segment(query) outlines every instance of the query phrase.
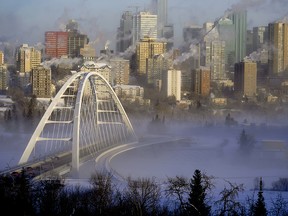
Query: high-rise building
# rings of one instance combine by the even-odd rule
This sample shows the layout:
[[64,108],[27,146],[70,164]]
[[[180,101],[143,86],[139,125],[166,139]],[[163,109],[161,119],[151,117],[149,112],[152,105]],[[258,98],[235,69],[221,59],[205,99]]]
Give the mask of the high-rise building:
[[246,56],[246,52],[247,26],[247,11],[245,10],[239,10],[234,12],[227,17],[232,20],[234,28],[235,36],[235,63],[237,62],[241,62],[244,58]]
[[258,27],[254,27],[253,30],[253,51],[259,51],[257,50],[263,48],[264,44],[268,42],[268,26],[260,26]]
[[146,63],[147,59],[152,58],[156,55],[163,54],[166,52],[166,43],[164,42],[158,42],[154,39],[153,38],[145,37],[138,42],[136,46],[136,57],[137,73],[140,75],[145,75],[147,66]]
[[61,58],[61,56],[67,56],[68,54],[68,32],[63,32],[51,31],[47,31],[49,32],[45,32],[45,58]]
[[7,66],[4,64],[0,64],[0,93],[6,93],[8,85],[9,75],[9,71],[8,73]]
[[210,68],[208,67],[200,67],[192,71],[192,92],[193,92],[198,95],[205,97],[209,96],[210,92]]
[[68,21],[68,24],[66,24],[66,32],[70,32],[75,31],[73,32],[78,32],[78,23],[74,20],[72,19]]
[[163,73],[163,80],[162,78],[163,84],[163,91],[166,97],[173,96],[175,96],[177,102],[181,100],[181,72],[180,70],[170,69]]
[[31,81],[31,71],[27,72],[18,72],[17,75],[17,86],[23,89],[25,93],[32,93],[26,88],[30,85]]
[[68,24],[66,26],[66,32],[68,32],[68,40],[67,47],[68,45],[67,56],[71,58],[80,57],[80,50],[85,47],[84,46],[88,44],[89,40],[87,36],[88,35],[82,34],[78,31],[78,24],[75,20],[71,19],[73,20],[69,20]]
[[219,40],[219,33],[217,29],[218,28],[214,28],[214,23],[207,22],[203,24],[203,30],[205,34],[203,41],[201,45],[201,61],[200,65],[207,67],[210,67],[211,75],[211,80],[215,80],[224,79],[226,76],[226,61],[225,57],[226,57],[225,53],[226,49],[226,44],[224,40]]
[[88,35],[82,34],[78,31],[78,23],[74,20],[70,20],[66,26],[66,32],[51,31],[45,32],[45,44],[46,48],[45,50],[46,58],[61,58],[62,56],[66,56],[70,58],[79,57],[80,57],[80,49],[87,45],[89,41],[89,40],[87,36]]
[[283,72],[288,69],[288,23],[277,22],[275,23],[269,23],[268,28],[269,45],[270,45],[268,61],[269,69],[269,73],[274,75]]
[[219,39],[223,41],[225,41],[225,58],[226,70],[228,71],[232,71],[234,70],[235,58],[235,33],[234,29],[233,22],[231,19],[225,18],[223,18],[218,21],[217,27],[219,34]]
[[31,82],[32,86],[32,94],[37,96],[37,98],[50,98],[51,96],[51,69],[49,68],[45,68],[42,66],[38,66],[32,70]]
[[17,70],[22,73],[23,72],[31,72],[32,69],[40,65],[41,61],[41,51],[37,50],[33,47],[29,47],[28,44],[24,44],[18,49],[16,57],[17,69]]
[[168,24],[164,26],[163,31],[163,38],[167,44],[166,48],[168,52],[170,50],[174,47],[174,27],[175,26],[171,25]]
[[130,66],[130,61],[125,59],[119,58],[113,58],[109,60],[111,61],[110,62],[112,75],[113,85],[127,85],[129,84]]
[[156,84],[160,81],[158,80],[162,80],[162,74],[169,69],[172,65],[172,61],[170,61],[166,58],[165,58],[163,54],[158,54],[160,55],[155,55],[151,58],[147,58],[147,73],[146,71],[147,79],[147,83],[156,86]]
[[248,56],[254,51],[253,48],[253,31],[251,30],[247,30],[246,37],[246,56]]
[[83,48],[84,48],[84,46],[88,44],[89,40],[86,34],[81,34],[77,31],[69,31],[68,34],[68,40],[67,44],[68,48],[67,53],[68,57],[71,58],[80,57],[80,49]]
[[0,65],[4,64],[4,54],[1,50],[0,53]]
[[125,52],[129,46],[130,47],[132,45],[133,33],[132,35],[133,29],[133,15],[131,11],[127,11],[123,13],[120,22],[120,26],[117,31],[117,38],[116,51],[119,52]]
[[203,31],[206,33],[211,31],[214,27],[214,23],[212,22],[205,22],[203,25]]
[[215,40],[219,40],[219,33],[217,29],[217,28],[214,27],[214,23],[211,22],[207,22],[203,24],[203,29],[202,27],[203,34],[203,38],[201,42],[208,42],[208,41],[210,42]]
[[210,67],[211,76],[211,80],[215,80],[215,81],[219,80],[224,79],[226,78],[225,61],[225,41],[215,40],[214,41],[208,42],[206,44],[206,49],[205,58],[206,60],[205,65],[206,67]]
[[234,83],[234,87],[235,91],[239,93],[243,96],[251,97],[255,97],[257,88],[257,63],[252,61],[243,61],[235,64]]
[[149,37],[155,39],[157,39],[157,15],[152,14],[149,12],[139,12],[139,13],[133,16],[133,43],[134,45],[139,41],[145,37]]
[[168,4],[168,0],[153,0],[157,2],[157,21],[158,33],[158,37],[161,38],[164,36],[164,25],[165,27],[168,23],[168,15],[167,10]]
[[183,32],[183,36],[184,42],[189,44],[193,41],[195,41],[200,42],[202,35],[202,27],[196,26],[187,26],[189,27],[184,27]]

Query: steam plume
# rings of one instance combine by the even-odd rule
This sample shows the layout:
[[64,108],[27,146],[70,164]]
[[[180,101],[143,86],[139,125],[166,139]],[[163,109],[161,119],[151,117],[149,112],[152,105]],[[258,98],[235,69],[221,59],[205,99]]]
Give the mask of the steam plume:
[[54,58],[48,61],[45,61],[42,63],[43,67],[47,68],[51,68],[51,66],[53,66],[64,65],[68,67],[72,67],[75,63],[76,64],[80,63],[81,59],[82,58],[63,58],[57,59],[59,58]]

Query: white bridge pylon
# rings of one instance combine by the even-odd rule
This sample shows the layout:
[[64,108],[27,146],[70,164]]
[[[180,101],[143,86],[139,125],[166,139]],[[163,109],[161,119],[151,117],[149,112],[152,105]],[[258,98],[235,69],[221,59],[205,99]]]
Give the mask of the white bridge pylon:
[[99,151],[104,150],[110,147],[136,141],[137,139],[129,119],[117,96],[109,84],[102,75],[96,72],[78,72],[69,78],[69,79],[58,92],[51,102],[48,108],[40,121],[20,159],[19,164],[26,163],[30,161],[46,158],[58,157],[71,151],[72,169],[78,171],[80,164],[80,159],[86,157],[96,155]]

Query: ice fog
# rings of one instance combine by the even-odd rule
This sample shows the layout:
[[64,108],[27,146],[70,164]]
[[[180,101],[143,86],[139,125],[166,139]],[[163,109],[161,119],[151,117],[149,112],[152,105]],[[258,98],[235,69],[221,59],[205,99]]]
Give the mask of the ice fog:
[[[124,179],[128,177],[136,178],[141,177],[146,177],[155,178],[161,181],[165,181],[168,177],[183,176],[191,179],[195,169],[200,169],[208,175],[215,177],[216,183],[222,186],[229,181],[234,183],[243,184],[248,189],[253,189],[255,186],[255,181],[261,177],[265,183],[265,187],[270,188],[272,183],[280,178],[287,178],[288,164],[288,148],[287,144],[288,138],[288,125],[284,122],[287,120],[285,116],[280,117],[264,115],[248,115],[241,112],[232,112],[231,115],[239,124],[231,126],[225,125],[225,117],[228,111],[213,119],[199,115],[195,115],[196,118],[179,121],[166,118],[165,123],[154,126],[150,124],[151,119],[139,118],[137,119],[131,118],[132,123],[139,138],[149,137],[155,140],[161,136],[173,139],[179,138],[179,140],[157,144],[146,145],[124,151],[110,158],[110,166],[112,170]],[[239,141],[240,135],[243,130],[255,140],[252,148],[247,151],[241,151]],[[283,122],[279,122],[282,118]]]
[[[255,179],[262,177],[266,187],[270,188],[273,181],[283,178],[287,178],[288,165],[288,148],[287,144],[288,138],[288,129],[287,118],[285,114],[269,116],[265,115],[248,114],[235,110],[222,110],[222,113],[216,113],[212,116],[208,116],[203,113],[194,113],[189,118],[185,117],[178,119],[161,115],[158,116],[159,123],[155,123],[155,116],[149,115],[145,117],[140,115],[129,115],[131,122],[140,141],[147,139],[156,144],[141,146],[141,142],[137,147],[113,155],[108,165],[114,173],[120,176],[124,179],[128,177],[138,178],[139,177],[149,177],[164,181],[168,177],[183,176],[191,179],[195,169],[200,169],[208,175],[215,177],[217,184],[224,185],[226,180],[235,183],[244,184],[247,189],[252,189],[255,185]],[[1,121],[0,128],[0,167],[2,170],[17,164],[38,122],[28,121],[17,121],[5,122]],[[244,153],[240,151],[238,140],[243,129],[254,138],[254,147],[249,151]],[[80,173],[85,173],[79,178],[86,179],[95,171],[97,164],[93,161],[88,167],[84,166],[80,167]],[[225,123],[225,119],[228,114],[239,124],[227,126]],[[268,141],[281,143],[282,147],[265,146],[265,141]],[[175,141],[162,142],[161,140],[173,140],[178,139]]]

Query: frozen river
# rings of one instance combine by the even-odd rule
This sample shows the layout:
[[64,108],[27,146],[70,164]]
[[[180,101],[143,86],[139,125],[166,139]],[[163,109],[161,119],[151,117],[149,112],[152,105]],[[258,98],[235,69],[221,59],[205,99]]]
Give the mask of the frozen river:
[[[243,154],[239,150],[239,145],[237,142],[237,138],[242,130],[242,127],[232,128],[220,127],[212,128],[194,127],[188,134],[188,128],[182,128],[178,126],[179,131],[173,135],[170,131],[168,136],[148,135],[144,137],[147,141],[142,141],[138,144],[115,149],[108,152],[97,159],[96,165],[96,169],[107,169],[112,172],[119,178],[123,180],[128,177],[137,178],[154,178],[159,181],[165,181],[168,177],[183,176],[191,179],[195,169],[199,169],[209,176],[213,176],[217,184],[223,184],[227,181],[235,183],[244,184],[245,188],[250,189],[254,188],[256,179],[262,177],[266,187],[270,188],[273,181],[288,177],[288,156],[286,128],[244,128],[250,133],[258,139],[254,149],[248,154]],[[261,147],[262,140],[274,140],[277,139],[286,144],[286,149],[272,149]],[[84,169],[82,178],[88,178],[89,171]],[[94,160],[90,168],[94,169],[95,164]]]
[[[287,141],[288,141],[287,126],[260,127],[240,126],[229,128],[223,125],[219,126],[210,127],[188,124],[174,124],[162,134],[150,134],[142,128],[137,131],[141,141],[138,145],[117,149],[109,154],[103,156],[105,164],[90,162],[90,165],[84,165],[80,170],[80,178],[89,178],[96,169],[108,168],[122,178],[133,177],[131,178],[146,177],[156,178],[160,181],[168,179],[166,177],[184,176],[190,179],[196,169],[200,169],[208,175],[216,177],[218,183],[224,182],[225,180],[237,183],[244,183],[247,188],[253,188],[255,178],[262,177],[267,187],[271,187],[271,182],[281,177],[288,178],[288,164]],[[29,140],[36,125],[32,125],[26,126],[12,123],[1,127],[0,142],[0,160],[1,170],[17,164]],[[243,129],[254,136],[258,146],[249,155],[243,156],[239,151],[239,147],[237,140],[240,134]],[[264,149],[258,148],[262,140],[281,140],[286,146],[286,150]]]

